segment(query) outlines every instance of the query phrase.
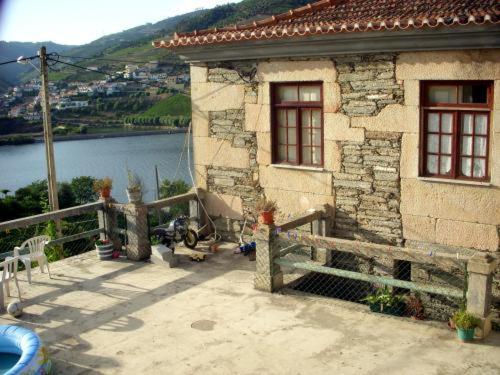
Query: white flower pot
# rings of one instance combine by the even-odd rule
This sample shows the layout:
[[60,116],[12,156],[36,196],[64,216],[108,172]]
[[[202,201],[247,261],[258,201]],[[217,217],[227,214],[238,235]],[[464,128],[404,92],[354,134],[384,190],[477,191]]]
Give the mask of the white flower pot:
[[128,199],[130,203],[137,203],[142,202],[142,191],[140,190],[130,190],[128,189],[126,190]]

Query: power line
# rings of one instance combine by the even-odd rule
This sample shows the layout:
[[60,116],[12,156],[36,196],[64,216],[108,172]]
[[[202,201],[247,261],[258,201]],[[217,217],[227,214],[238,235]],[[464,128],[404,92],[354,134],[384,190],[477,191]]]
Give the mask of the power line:
[[25,57],[18,59],[2,62],[0,62],[0,66],[3,65],[5,65],[13,63],[17,63],[17,62],[33,60],[34,59],[39,57],[37,56],[32,56],[30,57]]
[[[74,58],[88,60],[93,60],[108,61],[112,62],[129,63],[148,64],[152,62],[153,61],[135,61],[129,60],[115,59],[96,57],[71,56],[61,55],[60,56],[60,57],[67,58]],[[168,62],[167,64],[175,66],[182,66],[184,67],[188,65],[186,64],[181,64],[173,62]]]

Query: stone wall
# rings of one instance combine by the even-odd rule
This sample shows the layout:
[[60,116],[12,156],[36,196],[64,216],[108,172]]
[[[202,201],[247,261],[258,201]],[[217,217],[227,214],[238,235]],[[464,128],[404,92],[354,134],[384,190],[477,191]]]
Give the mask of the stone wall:
[[400,167],[401,133],[365,132],[366,141],[362,144],[351,142],[342,142],[342,162],[341,171],[333,174],[336,193],[336,212],[334,232],[335,236],[371,242],[399,245],[403,243],[401,216],[399,211],[400,197],[399,171]]
[[397,54],[373,54],[369,55],[352,55],[333,58],[338,72],[338,79],[341,89],[342,106],[341,112],[349,116],[357,116],[376,115],[386,106],[390,104],[401,104],[404,100],[404,92],[402,84],[397,82],[395,73]]

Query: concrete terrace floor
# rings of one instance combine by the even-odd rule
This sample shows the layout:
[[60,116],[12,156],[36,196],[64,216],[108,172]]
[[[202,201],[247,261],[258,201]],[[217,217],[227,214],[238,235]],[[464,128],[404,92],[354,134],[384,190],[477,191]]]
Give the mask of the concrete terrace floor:
[[18,320],[6,315],[1,316],[1,324],[18,324],[37,331],[48,346],[56,373],[63,374],[361,374],[500,374],[500,334],[494,333],[486,340],[471,344],[461,344],[444,325],[383,316],[366,312],[360,307],[330,299],[311,298],[298,295],[267,294],[253,289],[253,264],[247,257],[232,254],[233,244],[226,244],[223,251],[210,256],[206,262],[195,263],[183,257],[178,268],[172,269],[149,263],[136,263],[125,260],[115,261],[97,261],[93,252],[51,264],[53,279],[35,270],[33,286],[29,287],[22,272],[21,289],[26,300],[23,316]]

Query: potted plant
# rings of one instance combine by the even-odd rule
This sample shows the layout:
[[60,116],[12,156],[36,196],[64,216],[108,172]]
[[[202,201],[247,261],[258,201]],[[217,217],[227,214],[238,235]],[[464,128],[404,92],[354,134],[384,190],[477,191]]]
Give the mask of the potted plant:
[[137,174],[132,172],[133,171],[128,170],[128,185],[126,190],[129,202],[134,203],[138,203],[142,201],[142,190],[143,186],[142,182],[140,178]]
[[113,243],[112,243],[107,239],[103,240],[99,239],[95,241],[98,259],[102,260],[107,259],[111,259],[113,254]]
[[263,199],[259,200],[256,205],[256,210],[260,217],[263,224],[269,225],[274,223],[274,214],[277,210],[277,205],[275,201],[263,198]]
[[474,337],[475,329],[480,323],[480,319],[471,314],[464,310],[459,310],[453,315],[452,320],[456,328],[457,333],[457,337],[463,342],[472,341]]
[[105,199],[110,197],[112,186],[112,180],[110,177],[106,177],[102,179],[96,179],[93,184],[94,191],[98,192],[99,193],[101,198]]
[[369,295],[360,301],[367,302],[372,312],[377,312],[385,314],[398,316],[402,316],[405,309],[405,305],[404,300],[402,296],[392,294],[387,286],[382,287],[384,288],[378,288],[374,294]]
[[424,307],[421,299],[418,293],[412,294],[414,293],[411,294],[406,296],[405,300],[406,310],[406,314],[415,320],[420,320],[424,319]]

